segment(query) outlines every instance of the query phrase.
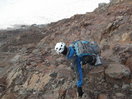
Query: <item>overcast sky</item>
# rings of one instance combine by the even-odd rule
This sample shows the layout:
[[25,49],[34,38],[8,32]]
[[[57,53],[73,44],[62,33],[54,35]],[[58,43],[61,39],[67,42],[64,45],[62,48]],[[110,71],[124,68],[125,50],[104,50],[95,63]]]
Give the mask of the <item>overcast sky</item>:
[[43,24],[56,21],[64,18],[68,18],[76,14],[84,14],[84,13],[93,11],[98,5],[98,3],[106,2],[107,3],[110,1],[108,0],[0,0],[0,28],[4,28],[11,25],[18,24]]

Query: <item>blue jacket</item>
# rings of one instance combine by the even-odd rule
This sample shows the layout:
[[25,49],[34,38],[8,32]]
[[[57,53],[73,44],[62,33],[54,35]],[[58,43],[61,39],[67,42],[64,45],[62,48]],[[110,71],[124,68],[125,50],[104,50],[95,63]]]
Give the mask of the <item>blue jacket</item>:
[[71,59],[73,64],[73,67],[76,72],[77,80],[77,84],[76,82],[77,86],[77,87],[81,87],[83,83],[83,76],[82,71],[81,60],[83,60],[79,57],[75,55],[75,51],[73,47],[69,46],[71,47],[68,47],[68,54],[66,55],[67,59]]

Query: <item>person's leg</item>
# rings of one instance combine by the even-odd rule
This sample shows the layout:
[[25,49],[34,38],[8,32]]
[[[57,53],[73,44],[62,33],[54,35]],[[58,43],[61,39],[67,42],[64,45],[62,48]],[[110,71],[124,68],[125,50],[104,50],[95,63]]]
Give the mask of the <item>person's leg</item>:
[[86,55],[88,56],[83,56],[83,60],[82,63],[83,65],[89,63],[90,65],[94,65],[95,64],[95,60],[96,58],[95,57],[91,55]]
[[88,55],[88,58],[87,63],[91,65],[94,65],[96,61],[96,56],[92,55]]

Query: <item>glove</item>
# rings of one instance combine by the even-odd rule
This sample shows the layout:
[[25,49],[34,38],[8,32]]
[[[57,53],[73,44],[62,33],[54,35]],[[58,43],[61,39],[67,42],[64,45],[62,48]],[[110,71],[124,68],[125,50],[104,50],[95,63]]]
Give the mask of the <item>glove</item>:
[[79,97],[83,97],[82,96],[84,92],[82,91],[82,87],[77,87],[78,95]]

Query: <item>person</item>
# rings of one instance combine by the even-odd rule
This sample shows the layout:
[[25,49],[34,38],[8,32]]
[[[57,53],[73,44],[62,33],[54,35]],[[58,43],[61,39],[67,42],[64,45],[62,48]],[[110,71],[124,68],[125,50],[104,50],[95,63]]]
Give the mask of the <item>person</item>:
[[[91,65],[95,65],[95,66],[103,64],[101,62],[99,52],[100,54],[100,49],[97,53],[97,46],[98,48],[97,44],[93,44],[96,42],[84,41],[83,41],[80,40],[76,41],[71,44],[70,45],[68,48],[64,42],[60,42],[55,45],[55,50],[57,53],[58,54],[62,54],[72,61],[72,66],[70,67],[74,70],[75,70],[77,78],[77,83],[76,81],[77,88],[77,92],[79,97],[82,97],[83,93],[84,93],[82,89],[83,81],[83,77],[82,66],[83,64],[87,64],[87,63]],[[89,44],[94,45],[95,48],[94,49],[92,48],[93,49],[89,48],[92,47],[87,45],[91,45]],[[83,51],[80,49],[83,48]]]

